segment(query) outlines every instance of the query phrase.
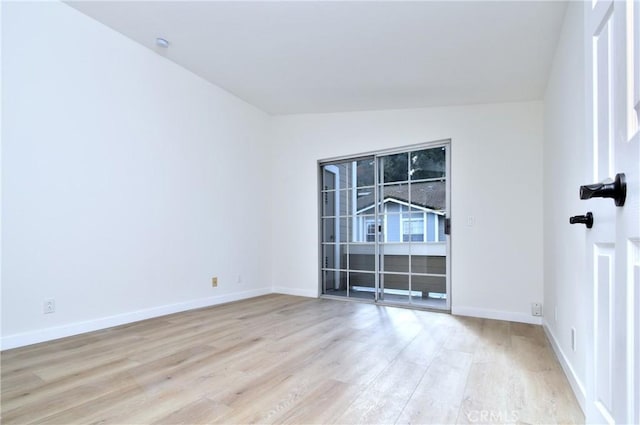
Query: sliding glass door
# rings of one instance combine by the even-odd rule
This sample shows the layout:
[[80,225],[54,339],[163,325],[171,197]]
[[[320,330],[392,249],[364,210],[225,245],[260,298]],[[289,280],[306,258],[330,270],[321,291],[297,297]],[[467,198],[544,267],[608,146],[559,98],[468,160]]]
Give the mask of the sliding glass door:
[[398,152],[389,152],[320,163],[321,185],[320,196],[321,212],[320,269],[323,295],[365,299],[378,302],[407,304],[449,310],[449,285],[448,274],[449,238],[446,231],[448,218],[449,186],[447,177],[449,166],[449,142],[440,142]]
[[374,156],[357,159],[348,160],[321,165],[322,182],[321,197],[321,247],[322,293],[329,295],[364,298],[375,300],[376,276],[376,219],[374,207],[375,195],[375,175]]

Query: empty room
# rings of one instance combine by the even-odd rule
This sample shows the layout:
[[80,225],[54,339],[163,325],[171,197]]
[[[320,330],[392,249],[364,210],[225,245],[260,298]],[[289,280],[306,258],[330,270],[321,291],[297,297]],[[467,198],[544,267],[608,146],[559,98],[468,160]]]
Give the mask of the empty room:
[[1,215],[0,422],[8,424],[248,424],[490,424],[640,423],[640,6],[636,0],[532,1],[1,1]]

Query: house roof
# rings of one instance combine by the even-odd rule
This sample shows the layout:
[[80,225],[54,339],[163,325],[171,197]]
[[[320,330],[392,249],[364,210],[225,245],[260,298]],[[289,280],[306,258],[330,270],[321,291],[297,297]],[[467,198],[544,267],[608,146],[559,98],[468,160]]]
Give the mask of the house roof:
[[[411,183],[409,191],[409,184],[402,184],[383,186],[384,197],[383,201],[394,200],[409,203],[413,205],[438,211],[446,209],[446,183],[442,181],[425,182]],[[360,211],[374,206],[374,189],[358,189],[357,209]],[[409,192],[411,195],[409,201]]]

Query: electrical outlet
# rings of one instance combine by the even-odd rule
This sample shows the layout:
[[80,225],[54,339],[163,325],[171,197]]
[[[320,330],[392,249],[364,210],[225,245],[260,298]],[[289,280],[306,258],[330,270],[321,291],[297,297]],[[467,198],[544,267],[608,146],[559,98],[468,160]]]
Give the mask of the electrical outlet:
[[43,312],[44,314],[48,314],[55,313],[55,300],[53,299],[48,299],[44,301],[43,306]]
[[475,224],[475,217],[470,215],[470,216],[467,217],[467,226],[469,227],[473,227]]
[[571,345],[572,351],[576,352],[576,332],[575,328],[571,328]]
[[531,305],[532,311],[532,315],[535,316],[542,316],[542,304],[540,303],[532,303],[532,307]]
[[237,283],[242,283],[242,276],[243,275],[239,274],[237,276]]
[[218,286],[218,278],[216,277],[212,277],[211,283],[213,288]]

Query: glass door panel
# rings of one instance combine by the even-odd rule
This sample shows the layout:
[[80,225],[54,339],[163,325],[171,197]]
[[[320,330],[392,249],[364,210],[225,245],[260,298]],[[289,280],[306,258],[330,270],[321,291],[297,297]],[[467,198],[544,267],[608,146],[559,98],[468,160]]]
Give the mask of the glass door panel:
[[346,293],[347,289],[347,272],[343,271],[333,270],[325,270],[322,272],[323,278],[323,294],[335,294]]
[[381,178],[381,183],[400,182],[404,182],[408,180],[408,174],[409,156],[407,151],[403,153],[388,155],[379,157],[380,167],[382,169]]
[[350,244],[349,261],[349,268],[352,270],[372,272],[372,273],[376,271],[375,256],[375,248],[374,244]]
[[350,271],[349,274],[349,283],[350,287],[349,296],[354,298],[374,300],[375,298],[376,277],[375,273],[370,272],[370,273]]
[[361,159],[356,162],[356,187],[373,187],[375,184],[375,160],[374,156],[369,158]]
[[382,288],[379,300],[389,303],[410,303],[409,282],[409,274],[403,274],[381,273],[380,279]]
[[378,231],[375,205],[375,157],[368,157],[359,159],[336,162],[321,166],[321,179],[322,183],[320,212],[321,216],[321,269],[323,294],[335,296],[375,299],[376,275],[376,238]]
[[380,258],[379,279],[380,283],[379,294],[379,300],[392,303],[410,303],[410,281],[409,277],[410,255],[410,246],[404,240],[407,215],[411,204],[411,197],[409,179],[409,156],[408,152],[378,157],[379,167],[382,171],[379,175],[378,190],[380,202],[378,212],[383,222],[382,237],[383,243],[379,248]]
[[423,180],[446,178],[446,146],[442,146],[440,147],[418,150],[409,153],[410,159],[410,169],[409,173],[412,181]]
[[387,303],[413,304],[431,308],[449,309],[448,268],[449,236],[445,234],[445,226],[448,215],[448,142],[438,145],[396,153],[352,159],[321,165],[321,256],[322,288],[323,294],[381,301]]
[[445,233],[445,222],[448,216],[447,170],[448,166],[448,145],[426,149],[416,150],[409,153],[409,163],[410,187],[412,208],[410,220],[411,272],[412,303],[426,307],[449,309],[447,275],[448,237]]

